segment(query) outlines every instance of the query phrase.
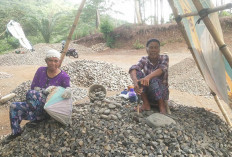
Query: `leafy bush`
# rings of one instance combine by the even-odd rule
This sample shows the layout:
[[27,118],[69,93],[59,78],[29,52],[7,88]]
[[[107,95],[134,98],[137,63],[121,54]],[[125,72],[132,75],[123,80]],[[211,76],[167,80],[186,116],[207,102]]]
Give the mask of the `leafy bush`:
[[219,14],[220,17],[231,16],[231,13],[227,11],[221,11]]
[[103,21],[100,26],[100,32],[102,32],[104,36],[104,38],[106,41],[107,46],[111,48],[114,47],[115,40],[113,35],[112,34],[113,30],[113,26],[108,19],[107,19]]
[[11,45],[8,44],[6,40],[0,40],[0,54],[2,54],[7,51],[13,49]]
[[20,44],[18,40],[19,39],[17,39],[13,37],[8,37],[7,39],[7,43],[11,45],[12,47],[16,49],[17,48],[21,45]]
[[139,40],[136,40],[136,41],[133,45],[134,48],[137,49],[141,49],[145,47],[144,45],[139,42]]
[[107,37],[107,40],[106,45],[111,48],[114,48],[115,46],[115,38],[110,35]]

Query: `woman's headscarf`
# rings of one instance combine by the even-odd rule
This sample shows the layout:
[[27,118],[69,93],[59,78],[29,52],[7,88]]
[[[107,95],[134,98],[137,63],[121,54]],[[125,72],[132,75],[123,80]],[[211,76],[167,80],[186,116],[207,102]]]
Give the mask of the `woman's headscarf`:
[[59,52],[56,50],[53,49],[48,51],[47,50],[46,57],[47,58],[55,57],[60,59],[61,55],[60,52]]

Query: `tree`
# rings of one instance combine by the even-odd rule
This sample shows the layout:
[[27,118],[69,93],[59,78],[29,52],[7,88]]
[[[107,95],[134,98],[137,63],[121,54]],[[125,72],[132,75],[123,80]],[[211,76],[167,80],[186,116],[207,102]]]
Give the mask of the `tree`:
[[100,25],[100,15],[98,9],[96,11],[96,29],[99,29]]
[[138,24],[141,24],[142,23],[141,14],[139,2],[138,0],[134,0],[135,4],[135,11],[136,15],[137,19],[136,17]]
[[83,18],[83,22],[91,23],[92,24],[90,25],[95,24],[95,29],[97,29],[98,31],[101,21],[101,14],[103,14],[109,10],[111,10],[111,8],[113,4],[112,2],[110,3],[106,0],[93,0],[95,1],[90,0],[88,1],[87,1],[84,9],[83,10],[81,17]]
[[165,23],[164,22],[163,11],[163,0],[160,0],[160,4],[161,14],[161,24]]
[[109,19],[105,19],[102,23],[100,27],[100,31],[103,33],[104,37],[104,38],[106,41],[107,46],[112,48],[114,45],[115,40],[113,36],[112,37],[113,26]]
[[157,24],[158,22],[158,14],[156,13],[158,13],[157,9],[158,11],[158,0],[154,0],[154,24]]

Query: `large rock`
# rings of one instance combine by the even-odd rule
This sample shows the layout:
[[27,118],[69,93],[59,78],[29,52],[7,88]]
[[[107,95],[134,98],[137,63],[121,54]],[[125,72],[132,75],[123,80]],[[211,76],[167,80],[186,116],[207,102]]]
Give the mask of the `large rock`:
[[177,123],[173,120],[173,119],[169,117],[164,115],[165,114],[155,113],[153,114],[148,117],[147,116],[146,123],[151,127],[159,127],[172,124],[172,123],[175,124]]

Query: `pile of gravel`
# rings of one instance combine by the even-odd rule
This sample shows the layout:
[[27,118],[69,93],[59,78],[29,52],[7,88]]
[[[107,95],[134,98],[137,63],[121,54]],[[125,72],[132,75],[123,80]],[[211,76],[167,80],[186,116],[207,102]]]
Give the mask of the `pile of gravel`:
[[[47,64],[45,62],[44,60],[46,56],[46,52],[52,49],[55,49],[49,44],[38,44],[34,46],[35,51],[32,52],[28,51],[23,51],[26,53],[19,54],[15,53],[15,51],[20,50],[22,51],[22,49],[17,49],[13,52],[1,55],[0,56],[0,66],[4,66],[19,65],[39,65],[43,66]],[[65,64],[66,64],[70,62],[72,60],[67,57],[66,56],[63,62]],[[60,51],[61,50],[57,49],[56,50]]]
[[100,44],[96,44],[91,47],[93,51],[94,50],[96,52],[101,52],[105,50],[109,49],[109,46],[108,48],[106,43],[98,43]]
[[115,65],[99,61],[83,60],[80,60],[73,62],[66,65],[62,67],[63,70],[67,72],[71,79],[72,83],[78,86],[88,87],[94,84],[98,84],[102,85],[109,91],[115,91],[123,89],[129,85],[133,84],[132,83],[131,79],[128,73],[127,73],[123,70]]
[[137,121],[133,120],[136,114],[132,110],[133,107],[128,102],[117,97],[112,98],[107,98],[113,101],[118,101],[117,105],[110,103],[99,102],[89,103],[84,103],[74,107],[72,117],[72,124],[66,127],[51,119],[40,123],[34,128],[29,128],[25,125],[23,134],[11,142],[0,147],[0,156],[87,156],[91,157],[112,156],[118,157],[125,156],[147,156],[151,157],[172,156],[232,156],[232,132],[229,127],[216,115],[202,108],[190,107],[179,105],[172,102],[173,105],[170,107],[172,114],[170,117],[174,119],[176,124],[167,125],[162,127],[156,127],[152,128],[147,125],[147,117],[154,112],[141,113]]
[[[14,50],[14,51],[1,55],[0,56],[0,66],[22,65],[46,65],[44,61],[45,55],[48,50],[53,49],[54,49],[60,52],[62,49],[62,45],[61,43],[49,44],[44,43],[40,43],[33,46],[33,47],[35,51],[31,52],[28,50],[24,48],[19,48]],[[104,43],[93,45],[93,47],[91,48],[86,47],[82,45],[71,43],[69,45],[69,49],[72,48],[76,49],[79,55],[80,54],[97,53],[95,52],[101,51],[107,49],[106,45]],[[65,57],[63,61],[63,64],[66,64],[72,62],[72,61],[69,57]],[[19,54],[15,53],[16,51],[20,51],[21,53]]]
[[196,65],[195,61],[191,58],[187,58],[169,68],[169,87],[175,89],[179,90],[183,92],[187,92],[191,94],[202,96],[208,96],[210,95],[210,91],[201,74]]

